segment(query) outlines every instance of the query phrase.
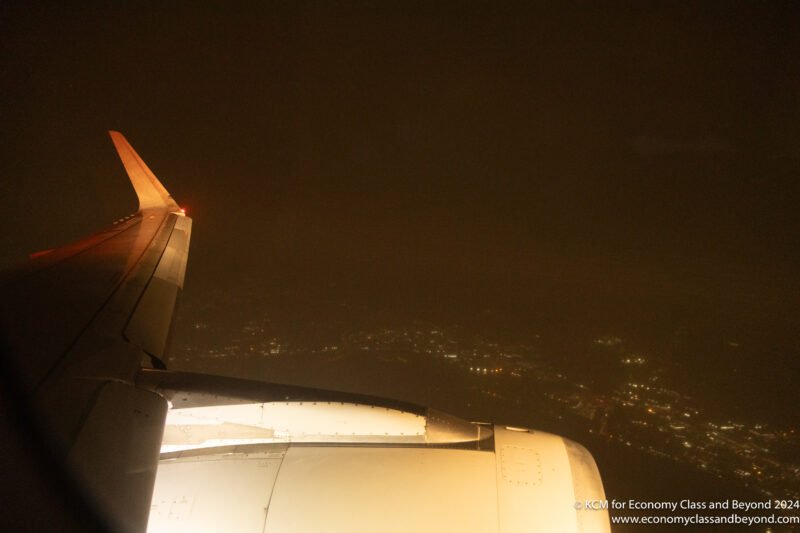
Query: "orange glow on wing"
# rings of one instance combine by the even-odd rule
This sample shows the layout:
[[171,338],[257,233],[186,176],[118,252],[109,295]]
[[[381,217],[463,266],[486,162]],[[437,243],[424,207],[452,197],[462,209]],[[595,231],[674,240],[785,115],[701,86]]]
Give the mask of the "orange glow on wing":
[[53,251],[53,249],[46,249],[48,250],[37,251],[39,252],[34,252],[29,254],[29,260],[32,260],[47,254]]

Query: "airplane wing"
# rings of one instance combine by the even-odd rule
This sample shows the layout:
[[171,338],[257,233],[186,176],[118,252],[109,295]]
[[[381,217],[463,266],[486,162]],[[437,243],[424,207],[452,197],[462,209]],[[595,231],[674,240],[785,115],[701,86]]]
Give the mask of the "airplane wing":
[[83,480],[91,498],[98,500],[97,508],[109,510],[107,519],[142,529],[147,520],[160,440],[167,404],[160,396],[136,387],[134,382],[141,366],[162,368],[176,301],[183,284],[192,223],[120,132],[109,132],[139,199],[139,210],[86,239],[36,256],[26,264],[4,275],[0,295],[0,325],[3,339],[6,388],[12,403],[34,418],[34,431],[43,436],[56,457]]
[[602,483],[592,456],[582,446],[554,434],[496,424],[474,423],[424,407],[374,397],[166,370],[163,363],[175,304],[183,283],[192,223],[120,133],[110,133],[139,198],[139,210],[86,240],[32,257],[30,263],[6,275],[0,294],[4,397],[0,409],[3,421],[18,418],[32,436],[30,444],[49,443],[42,461],[56,472],[66,467],[67,483],[49,490],[77,490],[108,526],[121,531],[339,532],[344,533],[395,532],[523,533],[531,531],[608,532],[609,522]]

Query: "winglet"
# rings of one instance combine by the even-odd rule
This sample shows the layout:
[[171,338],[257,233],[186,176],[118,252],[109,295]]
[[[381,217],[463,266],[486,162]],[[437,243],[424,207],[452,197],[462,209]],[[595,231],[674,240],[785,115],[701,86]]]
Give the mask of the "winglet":
[[179,207],[165,188],[132,147],[121,133],[114,131],[109,131],[110,135],[138,197],[139,201],[139,210],[158,208],[172,208],[179,209]]

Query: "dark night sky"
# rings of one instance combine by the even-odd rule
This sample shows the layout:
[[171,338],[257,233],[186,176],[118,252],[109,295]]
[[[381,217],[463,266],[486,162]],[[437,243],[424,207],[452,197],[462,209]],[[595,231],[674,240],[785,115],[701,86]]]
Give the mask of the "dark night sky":
[[0,6],[2,100],[1,265],[7,266],[33,252],[78,238],[131,211],[136,203],[105,130],[120,129],[196,221],[186,292],[189,299],[214,285],[232,290],[240,274],[301,283],[338,283],[388,306],[500,305],[512,320],[532,315],[599,322],[640,331],[675,331],[685,327],[733,332],[762,343],[770,368],[760,382],[785,393],[796,388],[800,297],[800,15],[794,2],[748,3],[552,3],[526,8],[475,3],[399,4],[329,6],[300,2],[277,3],[251,11],[242,6],[180,3],[161,8],[108,6],[85,9],[3,2]]

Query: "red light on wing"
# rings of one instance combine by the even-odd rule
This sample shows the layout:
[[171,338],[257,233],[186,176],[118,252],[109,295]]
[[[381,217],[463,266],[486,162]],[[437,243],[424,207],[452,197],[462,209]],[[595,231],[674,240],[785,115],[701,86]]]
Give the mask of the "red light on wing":
[[32,260],[47,254],[53,251],[53,249],[46,249],[48,250],[37,251],[39,252],[34,252],[29,254],[29,260]]

